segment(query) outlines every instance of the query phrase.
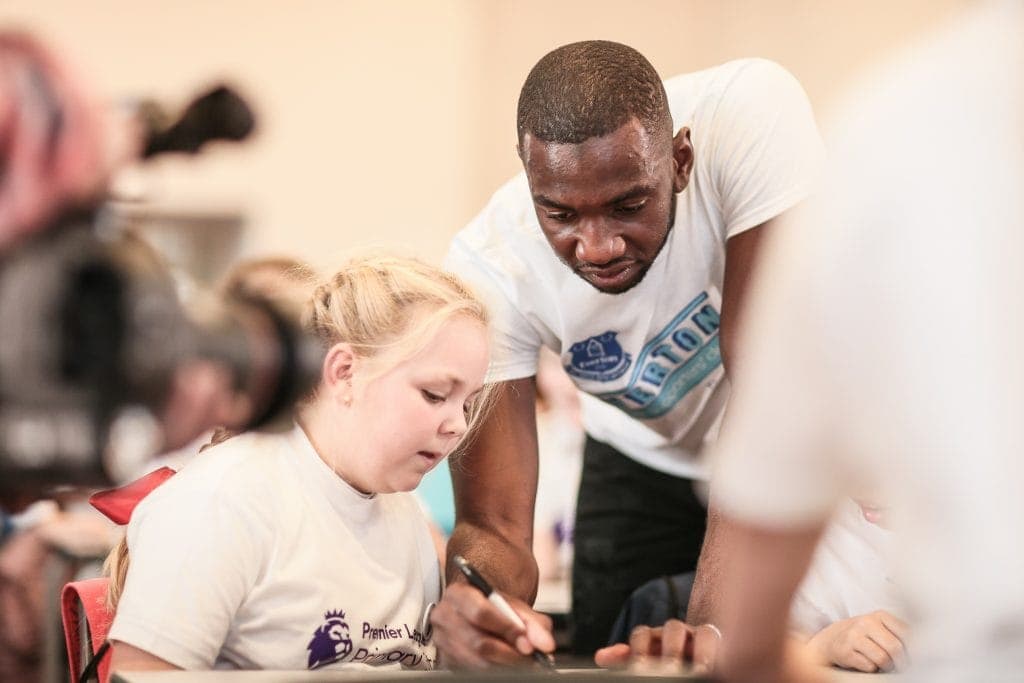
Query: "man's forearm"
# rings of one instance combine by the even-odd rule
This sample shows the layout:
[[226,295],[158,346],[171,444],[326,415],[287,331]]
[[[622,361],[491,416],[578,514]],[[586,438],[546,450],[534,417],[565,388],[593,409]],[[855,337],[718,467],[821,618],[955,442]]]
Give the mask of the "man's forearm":
[[456,553],[468,559],[496,589],[532,604],[536,596],[538,581],[537,565],[528,543],[515,542],[495,530],[466,522],[461,522],[456,525],[447,546],[447,582],[463,580],[462,575],[450,560]]
[[723,550],[728,544],[728,524],[723,522],[722,518],[713,505],[709,505],[707,528],[688,605],[686,620],[692,625],[716,623],[717,614],[720,601],[720,581]]

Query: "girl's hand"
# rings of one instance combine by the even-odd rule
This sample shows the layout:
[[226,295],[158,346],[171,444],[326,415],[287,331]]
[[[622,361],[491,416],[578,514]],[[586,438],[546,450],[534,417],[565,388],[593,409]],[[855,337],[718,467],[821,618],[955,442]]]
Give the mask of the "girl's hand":
[[822,664],[839,666],[864,672],[891,671],[904,665],[906,656],[904,643],[909,631],[907,624],[883,609],[872,613],[838,621],[821,630],[810,639],[807,644],[815,658]]

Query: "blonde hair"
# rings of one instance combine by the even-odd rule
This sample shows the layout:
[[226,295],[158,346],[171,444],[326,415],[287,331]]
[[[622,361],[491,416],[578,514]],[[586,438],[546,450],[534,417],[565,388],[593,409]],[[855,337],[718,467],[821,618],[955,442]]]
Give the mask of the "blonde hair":
[[254,297],[265,299],[287,311],[299,311],[306,303],[317,279],[315,271],[305,263],[289,257],[278,256],[249,259],[238,262],[219,285],[219,292],[224,298],[235,297],[249,298]]
[[106,607],[111,613],[115,611],[123,590],[129,565],[129,553],[126,535],[122,535],[120,541],[110,552],[105,559],[102,568],[102,573],[109,578],[105,601]]
[[[456,316],[465,316],[488,329],[490,317],[482,301],[456,276],[412,258],[378,255],[353,259],[338,271],[332,278],[316,287],[307,301],[302,316],[303,327],[327,348],[339,342],[350,345],[357,357],[373,361],[371,376],[377,376],[414,355],[428,344],[441,327]],[[126,538],[122,539],[104,561],[104,572],[110,579],[107,595],[107,608],[114,612],[121,595],[130,562]],[[471,405],[467,419],[467,431],[453,455],[466,446],[493,401],[494,385],[485,385]],[[235,433],[220,428],[201,450],[225,441]],[[259,269],[273,261],[280,266],[287,260],[253,262],[246,268]],[[302,281],[312,270],[284,270]],[[222,291],[230,293],[230,278]],[[306,401],[315,397],[315,391]]]
[[[351,260],[330,279],[316,288],[303,318],[305,329],[321,341],[325,349],[337,343],[347,343],[358,357],[374,361],[371,376],[379,375],[414,355],[427,345],[443,324],[457,316],[464,316],[479,323],[487,330],[491,318],[483,303],[472,290],[455,275],[413,258],[388,255],[371,255]],[[484,387],[471,406],[467,421],[469,437],[491,403],[492,386]],[[467,444],[465,436],[460,446]]]

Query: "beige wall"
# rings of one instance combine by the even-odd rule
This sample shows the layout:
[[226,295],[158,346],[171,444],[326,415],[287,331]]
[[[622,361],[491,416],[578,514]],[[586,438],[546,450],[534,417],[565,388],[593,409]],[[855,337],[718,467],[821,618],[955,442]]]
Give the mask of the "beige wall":
[[827,106],[858,69],[963,6],[966,0],[650,0],[625,3],[594,0],[308,0],[302,1],[182,0],[172,3],[136,0],[7,0],[0,4],[0,21],[32,28],[59,45],[102,94],[112,97],[151,95],[177,100],[221,76],[239,84],[257,105],[262,125],[258,139],[242,148],[216,150],[196,162],[164,161],[144,172],[144,186],[155,199],[179,209],[244,207],[250,219],[248,252],[284,251],[328,268],[348,248],[374,243],[403,245],[435,261],[442,258],[448,238],[477,211],[497,184],[517,170],[514,133],[515,99],[524,76],[538,58],[558,44],[586,38],[618,39],[640,49],[665,76],[743,56],[763,56],[777,60],[798,75],[819,111]]

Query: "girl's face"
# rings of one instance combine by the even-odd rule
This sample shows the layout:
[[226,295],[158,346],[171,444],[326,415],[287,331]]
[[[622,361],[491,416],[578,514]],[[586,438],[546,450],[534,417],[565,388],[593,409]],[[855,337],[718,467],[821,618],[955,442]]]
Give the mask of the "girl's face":
[[365,492],[409,491],[415,488],[423,477],[453,450],[467,430],[467,417],[470,405],[481,390],[489,359],[489,349],[486,331],[482,324],[465,316],[456,316],[443,324],[430,342],[415,355],[383,373],[364,380],[367,366],[356,363],[352,375],[350,403],[344,408],[350,431],[340,445],[346,461],[336,463],[351,485]]

